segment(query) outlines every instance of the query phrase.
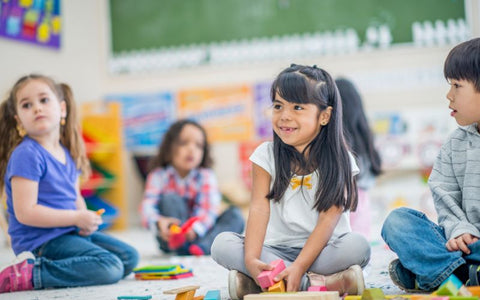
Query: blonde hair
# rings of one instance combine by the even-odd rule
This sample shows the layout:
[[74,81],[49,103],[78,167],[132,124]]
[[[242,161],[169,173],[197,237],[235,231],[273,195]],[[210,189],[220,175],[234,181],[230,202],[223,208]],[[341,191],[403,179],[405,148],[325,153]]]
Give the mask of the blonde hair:
[[18,91],[22,88],[29,82],[33,80],[39,80],[48,85],[60,101],[65,101],[67,112],[65,119],[65,125],[61,126],[60,141],[63,146],[67,148],[77,167],[82,172],[82,176],[87,177],[91,174],[90,164],[87,157],[83,140],[80,133],[75,104],[71,88],[67,84],[61,83],[57,84],[54,80],[46,76],[37,74],[31,74],[21,78],[15,83],[8,96],[0,105],[0,135],[0,139],[3,143],[0,143],[0,193],[4,188],[4,178],[9,159],[11,154],[16,147],[23,139],[18,132],[16,128],[17,124],[15,117],[17,113],[16,108],[17,101],[16,96]]

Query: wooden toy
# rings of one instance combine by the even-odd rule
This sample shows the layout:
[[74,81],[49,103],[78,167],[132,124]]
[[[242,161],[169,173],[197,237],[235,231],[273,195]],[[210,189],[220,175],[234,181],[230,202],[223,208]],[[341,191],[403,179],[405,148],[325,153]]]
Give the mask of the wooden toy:
[[119,296],[118,295],[117,300],[147,300],[152,298],[152,296],[150,295],[125,295],[121,296]]
[[204,300],[221,300],[220,290],[208,290],[203,299]]
[[385,296],[383,292],[380,288],[369,288],[371,289],[367,289],[362,293],[361,300],[381,300],[385,299]]
[[199,217],[192,217],[187,220],[181,227],[175,224],[171,224],[170,227],[170,238],[168,242],[169,248],[173,250],[177,249],[182,246],[185,242],[186,240],[185,235],[188,230],[199,220]]
[[194,300],[194,296],[195,292],[199,287],[200,286],[184,286],[186,287],[182,287],[165,291],[164,290],[164,294],[176,294],[176,296],[175,300]]
[[271,286],[268,288],[268,292],[285,292],[286,290],[284,280],[281,280],[275,283]]
[[314,292],[301,291],[303,292],[291,292],[277,293],[269,292],[257,294],[252,294],[244,296],[244,300],[267,300],[286,299],[290,299],[313,300],[339,300],[339,295],[338,291]]
[[324,286],[311,286],[306,290],[309,291],[327,291],[326,287]]
[[466,288],[470,291],[472,295],[479,297],[480,297],[480,286],[467,286]]
[[180,265],[169,265],[157,266],[158,265],[145,266],[140,268],[136,268],[132,271],[135,273],[135,279],[140,280],[167,280],[174,279],[185,278],[193,276],[192,269],[186,269],[183,265],[179,264]]
[[263,271],[257,276],[257,280],[260,286],[264,289],[266,289],[274,284],[273,278],[285,269],[285,265],[282,259],[278,259],[273,261],[269,264],[274,268],[270,271]]
[[456,276],[452,274],[442,283],[435,293],[437,294],[435,295],[446,296],[472,296],[471,292],[470,292]]

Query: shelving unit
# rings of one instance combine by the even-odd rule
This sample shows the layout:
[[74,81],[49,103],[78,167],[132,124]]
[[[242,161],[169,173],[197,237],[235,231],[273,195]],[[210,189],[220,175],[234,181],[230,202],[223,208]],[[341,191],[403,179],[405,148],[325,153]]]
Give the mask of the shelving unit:
[[128,217],[128,208],[125,196],[124,169],[123,156],[124,158],[123,137],[120,107],[120,103],[110,102],[106,104],[94,102],[96,103],[86,103],[81,106],[82,127],[87,153],[92,165],[93,174],[86,182],[82,183],[82,194],[87,195],[97,195],[103,200],[117,209],[118,213],[117,217],[112,220],[111,229],[126,229]]

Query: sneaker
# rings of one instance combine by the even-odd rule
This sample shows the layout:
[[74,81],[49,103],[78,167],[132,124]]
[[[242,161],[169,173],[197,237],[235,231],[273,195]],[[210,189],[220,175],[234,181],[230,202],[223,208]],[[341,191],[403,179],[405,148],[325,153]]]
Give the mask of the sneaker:
[[236,270],[230,270],[228,277],[228,289],[231,300],[242,300],[245,295],[252,294],[256,294],[262,292],[261,288],[260,288],[252,278]]
[[416,277],[414,273],[404,267],[398,259],[394,259],[396,260],[391,261],[389,265],[389,274],[392,281],[395,285],[404,291],[411,293],[415,293],[422,292],[417,283],[415,279]]
[[33,290],[32,273],[35,259],[34,255],[30,252],[21,252],[10,265],[3,267],[0,271],[0,293],[29,290]]
[[352,295],[362,295],[365,288],[365,286],[362,269],[359,265],[354,265],[343,271],[326,276],[310,272],[307,275],[310,281],[310,286],[325,286],[328,291],[338,291],[340,296],[345,294]]

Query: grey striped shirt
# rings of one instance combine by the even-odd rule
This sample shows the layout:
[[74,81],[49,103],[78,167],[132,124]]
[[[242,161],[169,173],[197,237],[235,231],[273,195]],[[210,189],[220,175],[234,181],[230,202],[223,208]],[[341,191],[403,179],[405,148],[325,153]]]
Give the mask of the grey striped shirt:
[[436,160],[428,182],[431,190],[434,202],[438,215],[438,223],[445,229],[445,233],[447,240],[457,237],[462,234],[469,233],[480,238],[480,135],[477,129],[477,123],[472,125],[461,127],[455,130],[447,141],[442,147]]

